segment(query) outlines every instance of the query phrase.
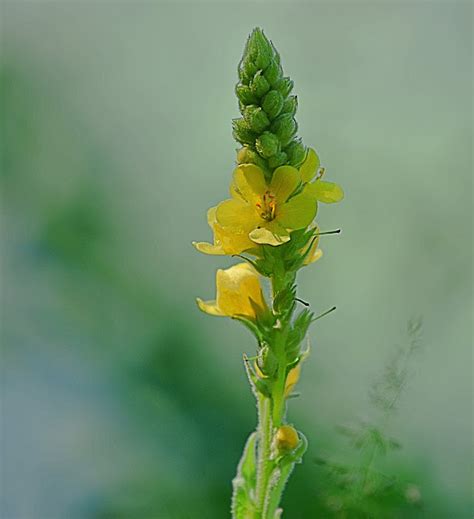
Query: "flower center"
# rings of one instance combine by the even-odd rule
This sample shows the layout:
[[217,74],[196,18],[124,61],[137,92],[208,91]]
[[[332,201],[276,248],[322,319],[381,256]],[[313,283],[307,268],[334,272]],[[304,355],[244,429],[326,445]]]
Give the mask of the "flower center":
[[256,208],[259,215],[263,220],[270,221],[274,220],[276,216],[276,200],[274,195],[270,191],[266,191],[264,194],[256,204]]

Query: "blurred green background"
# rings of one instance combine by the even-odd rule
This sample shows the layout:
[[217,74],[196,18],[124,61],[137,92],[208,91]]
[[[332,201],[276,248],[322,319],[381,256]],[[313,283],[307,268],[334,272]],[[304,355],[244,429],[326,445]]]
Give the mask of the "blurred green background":
[[391,429],[404,448],[386,463],[398,474],[419,486],[424,504],[418,515],[431,518],[472,518],[471,506],[472,174],[472,4],[459,2],[384,2],[221,2],[3,2],[1,7],[2,289],[2,332],[1,517],[5,519],[195,518],[220,519],[228,516],[231,482],[244,441],[255,425],[255,407],[241,364],[241,353],[255,350],[250,335],[237,322],[200,315],[194,297],[213,298],[215,269],[232,264],[232,259],[199,255],[190,242],[211,238],[205,217],[207,208],[226,197],[236,149],[231,134],[231,119],[239,114],[233,91],[237,67],[248,32],[258,24],[275,43],[299,97],[299,135],[318,150],[330,178],[343,185],[347,196],[341,206],[322,207],[318,221],[323,229],[343,228],[343,235],[322,240],[324,258],[299,276],[299,297],[309,301],[317,314],[336,304],[339,310],[316,324],[310,332],[313,351],[299,387],[303,396],[291,402],[290,417],[309,438],[310,450],[288,486],[284,505],[291,519],[324,517],[320,470],[314,460],[323,453],[345,459],[345,442],[334,432],[336,424],[372,414],[366,393],[393,348],[405,341],[404,330],[409,317],[424,316],[423,350],[412,366],[412,375]]

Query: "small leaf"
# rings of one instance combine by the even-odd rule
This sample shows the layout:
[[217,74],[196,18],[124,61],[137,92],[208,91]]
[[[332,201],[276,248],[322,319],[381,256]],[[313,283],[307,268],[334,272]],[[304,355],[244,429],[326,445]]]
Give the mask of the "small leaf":
[[257,433],[253,431],[247,441],[241,458],[238,465],[237,474],[233,481],[233,491],[231,509],[233,519],[248,519],[251,515],[254,508],[253,495],[253,490],[255,486],[256,476],[256,450],[255,448]]

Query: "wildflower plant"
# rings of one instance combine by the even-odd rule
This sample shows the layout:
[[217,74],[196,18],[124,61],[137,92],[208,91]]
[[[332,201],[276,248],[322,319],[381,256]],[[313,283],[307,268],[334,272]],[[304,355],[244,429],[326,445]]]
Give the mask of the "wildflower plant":
[[[217,270],[217,295],[214,301],[197,300],[199,308],[210,315],[230,317],[239,321],[251,331],[257,342],[256,356],[244,356],[244,364],[250,384],[257,401],[258,427],[248,438],[233,483],[232,514],[234,519],[277,519],[283,512],[279,506],[285,485],[296,463],[300,462],[307,447],[307,439],[286,419],[287,403],[299,378],[302,364],[309,351],[301,347],[309,327],[317,319],[307,306],[298,312],[296,277],[298,270],[320,259],[319,239],[322,234],[315,221],[319,203],[334,203],[343,199],[343,191],[337,184],[323,180],[324,172],[316,151],[306,147],[298,137],[295,116],[298,104],[296,95],[292,95],[293,81],[284,76],[278,52],[260,28],[256,28],[249,37],[238,68],[239,82],[236,87],[241,117],[233,121],[233,134],[240,147],[237,152],[237,163],[230,186],[230,197],[208,211],[208,222],[214,234],[213,243],[194,242],[196,249],[206,254],[235,256],[245,260],[225,270]],[[270,279],[271,298],[264,296],[263,278]]]

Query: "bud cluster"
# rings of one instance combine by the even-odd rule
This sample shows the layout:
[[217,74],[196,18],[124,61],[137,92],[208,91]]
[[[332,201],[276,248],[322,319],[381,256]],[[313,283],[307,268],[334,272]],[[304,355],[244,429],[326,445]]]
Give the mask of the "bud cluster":
[[280,61],[280,57],[273,45],[266,37],[261,29],[256,28],[249,37],[238,71],[240,80],[236,87],[236,92],[242,117],[233,120],[233,136],[242,146],[237,155],[238,164],[253,163],[261,167],[267,177],[271,177],[273,170],[282,165],[300,166],[306,157],[306,148],[296,136],[297,124],[294,117],[297,109],[297,97],[291,94],[294,82],[288,77],[284,77]]

